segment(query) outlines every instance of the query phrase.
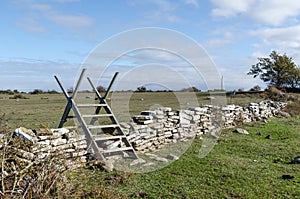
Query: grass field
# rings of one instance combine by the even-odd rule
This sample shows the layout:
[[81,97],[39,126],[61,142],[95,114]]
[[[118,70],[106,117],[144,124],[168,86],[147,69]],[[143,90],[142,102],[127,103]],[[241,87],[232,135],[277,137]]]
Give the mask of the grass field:
[[[84,168],[77,171],[71,171],[68,175],[68,181],[58,186],[52,196],[56,198],[300,198],[300,164],[289,164],[293,158],[300,155],[300,116],[295,116],[291,118],[272,119],[268,124],[258,123],[242,126],[249,131],[249,135],[234,134],[231,129],[224,130],[218,143],[206,157],[201,159],[198,157],[201,144],[201,140],[195,140],[191,147],[181,158],[170,165],[158,171],[142,174],[132,174],[116,171],[108,173],[96,168]],[[13,129],[19,126],[30,128],[38,128],[42,125],[48,127],[57,127],[64,109],[66,101],[62,94],[53,94],[33,95],[23,94],[30,99],[8,99],[12,96],[0,95],[0,113],[5,114],[4,118],[8,120],[9,127]],[[130,114],[137,114],[141,111],[160,105],[169,106],[175,109],[185,104],[181,99],[180,103],[172,93],[134,93],[129,100]],[[258,101],[262,99],[246,97],[247,98],[227,98],[230,103],[246,104],[252,101]],[[199,103],[210,103],[206,95],[200,92],[197,96]],[[112,97],[112,101],[122,99],[122,95]],[[289,174],[293,179],[283,179],[282,176]],[[73,125],[72,120],[65,125]],[[95,100],[91,97],[86,100]]]
[[[57,128],[67,102],[63,94],[40,94],[36,95],[28,94],[23,94],[21,95],[29,99],[9,99],[15,96],[11,95],[0,94],[0,114],[5,114],[5,118],[9,120],[9,127],[13,129],[22,126],[29,128],[35,128],[44,127]],[[139,93],[133,92],[135,93],[114,93],[109,96],[112,99],[107,102],[113,104],[112,108],[119,121],[127,122],[132,115],[138,114],[142,111],[151,109],[162,106],[169,107],[175,110],[189,107],[201,104],[210,104],[212,100],[208,99],[209,93],[201,92],[195,94],[197,101],[196,103],[189,103],[193,97],[190,94],[186,93],[175,92],[175,94],[171,92],[159,92]],[[243,105],[247,104],[250,102],[257,102],[263,100],[260,98],[250,98],[252,97],[235,98],[227,97],[227,103],[233,103]],[[95,103],[94,94],[89,93],[87,94],[80,94],[77,98],[80,102],[84,101],[88,103]],[[70,126],[74,125],[74,121],[70,119],[66,126]],[[128,106],[128,112],[125,111]],[[124,103],[124,101],[129,103]]]
[[[129,174],[116,171],[111,173],[107,173],[97,169],[82,169],[76,172],[72,172],[69,177],[72,186],[62,189],[58,189],[57,196],[61,197],[104,198],[275,198],[289,198],[294,199],[300,197],[300,164],[290,164],[291,160],[300,153],[300,127],[299,116],[294,118],[274,119],[267,124],[260,123],[243,126],[250,132],[250,135],[244,135],[233,133],[232,129],[224,130],[221,137],[216,145],[209,155],[201,159],[199,157],[199,149],[202,144],[200,140],[195,140],[191,147],[181,158],[170,165],[158,171],[142,174]],[[293,179],[283,179],[282,175],[290,175]],[[265,138],[270,134],[270,139]]]

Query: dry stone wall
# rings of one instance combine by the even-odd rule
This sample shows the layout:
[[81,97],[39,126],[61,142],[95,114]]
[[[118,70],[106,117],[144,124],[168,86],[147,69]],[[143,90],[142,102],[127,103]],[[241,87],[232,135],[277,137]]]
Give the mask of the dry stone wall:
[[46,129],[32,130],[21,127],[15,130],[14,136],[20,138],[24,141],[28,143],[26,149],[27,150],[20,149],[16,149],[16,153],[20,161],[25,162],[40,162],[48,158],[55,157],[61,157],[61,160],[63,160],[62,165],[68,168],[74,168],[79,167],[86,162],[87,146],[86,140],[84,136],[79,135],[73,130],[68,129],[64,128],[56,129]]
[[[133,116],[131,121],[127,123],[120,123],[121,126],[128,139],[136,151],[141,152],[154,151],[161,148],[166,144],[180,142],[189,140],[195,137],[201,138],[204,134],[212,133],[220,128],[220,122],[223,128],[229,128],[234,127],[239,124],[261,120],[266,120],[271,117],[282,116],[288,116],[281,110],[288,104],[284,103],[268,101],[270,102],[250,103],[247,107],[243,107],[236,105],[228,105],[220,107],[209,105],[203,105],[199,107],[190,108],[186,110],[181,110],[175,111],[167,107],[162,107],[152,111],[142,111],[141,115]],[[52,155],[60,155],[62,160],[67,167],[78,167],[87,161],[87,145],[85,137],[77,134],[74,130],[64,128],[58,129],[47,129],[33,130],[22,128],[15,129],[14,135],[29,143],[27,150],[20,149],[16,149],[16,153],[19,159],[24,162],[28,162],[41,161]],[[113,148],[119,147],[119,144],[112,143]],[[0,149],[2,148],[0,141]]]
[[202,137],[203,134],[211,133],[219,129],[217,127],[229,128],[234,127],[239,124],[261,120],[266,120],[271,117],[286,116],[286,113],[283,113],[281,109],[287,105],[286,103],[269,101],[268,102],[252,103],[245,107],[243,107],[236,105],[228,105],[220,107],[209,105],[204,105],[186,110],[174,111],[170,108],[166,107],[159,108],[153,111],[145,111],[141,112],[141,115],[133,116],[131,122],[127,123],[121,123],[121,126],[135,150],[140,152],[153,151],[163,147],[163,145],[180,141],[184,141],[196,137]]

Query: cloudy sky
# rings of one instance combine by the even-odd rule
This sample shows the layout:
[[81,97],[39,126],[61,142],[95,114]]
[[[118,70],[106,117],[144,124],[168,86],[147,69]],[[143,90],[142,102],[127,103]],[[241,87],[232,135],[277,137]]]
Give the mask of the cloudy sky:
[[[1,0],[0,5],[1,30],[0,45],[0,89],[15,89],[29,91],[37,88],[45,90],[52,89],[59,90],[52,75],[59,75],[68,88],[73,85],[78,72],[91,52],[102,42],[121,32],[136,28],[153,27],[165,28],[179,32],[194,40],[206,51],[215,64],[220,75],[224,77],[224,85],[227,90],[242,88],[246,90],[258,84],[264,87],[264,83],[258,80],[246,75],[251,65],[257,63],[257,57],[268,56],[272,50],[293,57],[296,64],[300,63],[300,2],[293,0],[176,0],[116,0],[112,1],[106,0],[101,1],[95,0]],[[153,63],[154,57],[159,64],[165,64],[170,60],[174,63],[181,63],[176,56],[166,56],[165,52],[143,50],[135,54],[134,60],[143,59],[143,64]],[[129,52],[126,58],[116,61],[116,65],[124,65],[132,63],[127,59],[135,53]],[[188,76],[189,69],[182,66],[179,71]],[[167,67],[172,67],[171,61]],[[200,83],[194,85],[201,87]]]

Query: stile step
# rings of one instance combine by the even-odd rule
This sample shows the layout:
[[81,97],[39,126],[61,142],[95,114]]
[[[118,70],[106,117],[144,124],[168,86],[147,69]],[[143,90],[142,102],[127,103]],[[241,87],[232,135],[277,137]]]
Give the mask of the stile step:
[[102,107],[107,106],[107,104],[77,104],[77,107]]
[[109,153],[123,151],[133,150],[131,151],[135,150],[131,147],[122,147],[124,148],[119,148],[107,150],[104,150],[103,153]]
[[96,142],[97,141],[111,140],[125,138],[125,136],[124,135],[110,136],[99,136],[95,135],[97,136],[93,136]]
[[92,114],[88,115],[83,115],[81,116],[87,118],[90,117],[110,117],[114,115],[112,114]]
[[102,125],[96,126],[90,125],[86,126],[90,129],[93,129],[102,128],[100,129],[105,128],[110,128],[119,127],[119,125],[115,124],[112,124],[108,125]]

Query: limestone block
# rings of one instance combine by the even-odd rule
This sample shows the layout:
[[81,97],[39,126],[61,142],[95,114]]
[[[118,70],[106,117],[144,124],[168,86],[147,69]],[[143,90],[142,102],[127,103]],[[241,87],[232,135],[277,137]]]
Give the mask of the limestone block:
[[150,134],[148,133],[142,133],[141,132],[140,137],[143,139]]
[[180,118],[180,116],[176,115],[174,115],[170,117],[171,119],[175,120],[179,120]]
[[189,125],[190,124],[190,120],[184,119],[186,118],[181,118],[180,121],[180,125]]
[[211,121],[210,120],[210,118],[206,117],[201,117],[200,120],[202,123],[207,122]]
[[[70,132],[70,130],[66,128],[59,128],[55,129],[50,129],[50,130],[52,133],[52,135],[56,135],[56,134],[61,136],[61,135],[65,134],[69,134]],[[39,133],[41,133],[40,130]]]
[[128,140],[131,140],[140,135],[138,134],[140,133],[134,133],[132,134],[131,134],[128,136],[127,137]]
[[160,107],[157,109],[164,112],[164,113],[172,111],[172,108],[170,107]]
[[50,144],[53,146],[55,146],[62,145],[67,143],[67,140],[65,139],[58,138],[56,139],[50,140]]
[[192,120],[195,121],[199,121],[200,119],[200,115],[194,115],[193,117],[192,115]]
[[136,136],[133,138],[128,140],[131,142],[133,142],[142,138],[141,137],[140,135]]
[[165,116],[163,115],[154,115],[153,118],[156,119],[160,120],[165,118]]
[[145,120],[143,121],[138,121],[141,123],[146,125],[147,124],[153,123],[153,120]]
[[138,146],[144,143],[144,140],[136,140],[132,142],[131,142],[134,146]]
[[27,129],[23,127],[19,127],[21,128],[17,128],[14,132],[15,135],[22,139],[26,141],[30,141],[30,142],[34,143],[38,140],[37,139],[35,135],[32,130]]
[[169,116],[174,116],[175,114],[175,112],[171,111],[170,111],[166,114]]
[[121,122],[120,125],[122,129],[123,127],[123,130],[128,129],[130,129],[131,126],[128,124],[124,122]]
[[86,155],[88,153],[85,151],[81,151],[77,152],[71,153],[71,157],[78,157]]
[[130,166],[134,166],[139,164],[143,164],[147,162],[143,159],[139,158],[134,160],[130,163]]
[[153,117],[162,116],[164,115],[164,111],[160,110],[161,109],[157,109],[153,112],[155,112],[155,116]]
[[234,132],[241,134],[245,134],[247,135],[250,133],[246,130],[241,128],[237,128]]
[[165,133],[164,131],[164,136],[172,136],[172,132],[170,131],[166,131]]
[[180,137],[179,133],[176,133],[172,135],[173,140],[174,139],[178,139]]
[[50,139],[49,138],[49,136],[45,135],[47,136],[37,136],[38,140],[38,141],[42,141]]
[[146,145],[142,145],[140,146],[134,147],[135,150],[138,151],[144,150],[146,147]]
[[164,128],[170,128],[174,126],[174,124],[170,122],[168,122],[164,124]]
[[179,113],[184,113],[191,116],[195,115],[195,111],[189,110],[184,110]]
[[120,139],[119,141],[115,141],[115,142],[107,146],[107,148],[108,150],[118,148],[118,147],[121,143]]
[[156,115],[156,112],[155,111],[151,111],[147,110],[149,111],[143,111],[139,114],[142,115],[152,116]]
[[148,167],[154,165],[154,163],[153,162],[149,162],[147,163],[141,166],[145,167]]
[[147,136],[143,136],[145,137],[143,138],[148,140],[153,138],[157,136],[154,134],[148,134]]
[[176,156],[177,155],[169,154],[166,158],[170,160],[178,160],[180,158]]
[[159,128],[159,130],[163,128],[164,126],[164,124],[162,123],[152,123],[154,124],[150,124],[149,127],[155,130],[158,130]]
[[227,111],[231,112],[235,110],[236,106],[235,108],[235,105],[227,105],[221,108],[222,111]]

